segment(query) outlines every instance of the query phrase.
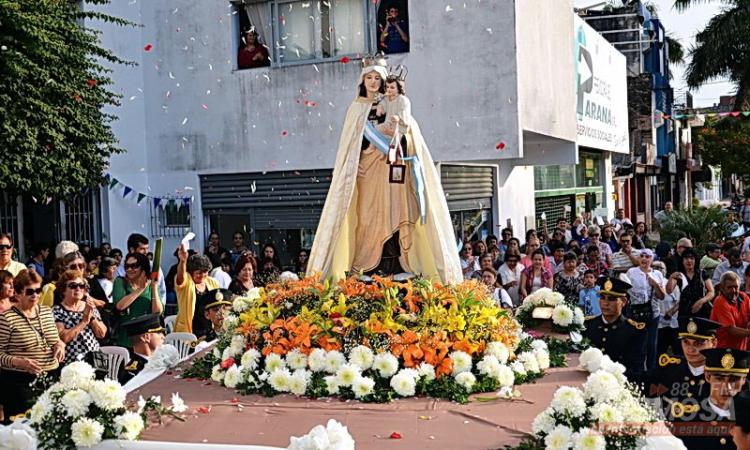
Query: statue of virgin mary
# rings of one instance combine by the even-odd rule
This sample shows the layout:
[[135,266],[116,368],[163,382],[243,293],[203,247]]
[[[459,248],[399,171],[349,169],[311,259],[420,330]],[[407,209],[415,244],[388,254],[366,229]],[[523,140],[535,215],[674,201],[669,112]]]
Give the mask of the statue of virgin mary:
[[388,76],[385,59],[377,56],[365,58],[358,85],[358,94],[348,109],[340,139],[330,187],[315,237],[308,265],[308,273],[341,279],[351,272],[357,273],[390,275],[407,272],[445,283],[457,283],[463,280],[453,229],[440,179],[418,125],[409,112],[408,99],[402,98],[407,107],[399,118],[399,155],[395,162],[389,158],[389,138],[381,133],[377,125],[385,120],[378,108]]

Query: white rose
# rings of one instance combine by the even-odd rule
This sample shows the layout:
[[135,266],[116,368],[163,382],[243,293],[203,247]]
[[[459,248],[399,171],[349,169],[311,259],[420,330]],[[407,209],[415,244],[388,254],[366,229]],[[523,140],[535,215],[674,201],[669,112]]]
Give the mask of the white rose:
[[180,413],[187,411],[187,407],[183,399],[182,400],[178,393],[172,393],[171,400],[172,406],[171,408],[173,412]]
[[554,307],[552,314],[552,319],[553,323],[559,326],[563,327],[567,327],[571,325],[573,321],[573,312],[567,305],[563,304],[559,304]]
[[119,416],[115,417],[114,421],[115,429],[119,438],[122,439],[131,441],[137,439],[144,427],[144,423],[140,415],[133,412],[126,412]]
[[265,370],[270,373],[283,368],[287,366],[283,358],[279,355],[275,353],[271,353],[266,356],[265,363]]
[[310,372],[304,369],[298,369],[294,371],[289,380],[289,391],[293,394],[300,396],[304,395],[307,389],[308,384],[311,376]]
[[91,404],[91,397],[88,393],[81,389],[75,389],[68,392],[62,397],[61,402],[65,408],[67,416],[74,418],[86,415],[90,404]]
[[242,380],[242,375],[239,367],[234,363],[226,372],[224,376],[224,385],[231,389],[235,388]]
[[343,364],[339,369],[336,374],[338,381],[339,386],[345,387],[350,386],[355,380],[361,376],[361,368],[354,364]]
[[373,362],[373,368],[377,370],[382,378],[387,378],[393,376],[398,370],[398,359],[392,354],[387,352],[383,352],[376,355]]
[[83,389],[87,389],[90,383],[95,378],[95,370],[87,363],[80,361],[75,361],[65,366],[61,371],[59,383],[66,389],[74,389],[78,388]]
[[475,376],[470,372],[461,372],[455,376],[455,380],[458,384],[462,386],[469,392],[471,392],[471,390],[476,381]]
[[562,425],[558,425],[553,428],[545,438],[546,450],[566,450],[570,448],[573,433],[571,429]]
[[603,352],[599,349],[594,347],[590,347],[581,353],[579,360],[579,366],[584,369],[590,372],[594,372],[598,370],[601,364],[603,356]]
[[563,414],[567,413],[573,416],[582,416],[586,411],[587,407],[583,393],[579,389],[567,386],[563,386],[558,388],[554,395],[550,406],[556,411]]
[[303,353],[297,348],[296,348],[287,353],[286,358],[286,362],[289,367],[294,370],[301,369],[305,369],[307,366],[307,356]]
[[349,362],[358,366],[363,370],[369,369],[372,365],[374,361],[374,354],[371,349],[363,345],[359,345],[351,350],[349,357]]
[[326,351],[319,348],[315,348],[308,356],[308,364],[310,369],[314,372],[321,372],[325,370],[326,355]]
[[273,389],[279,392],[289,392],[290,388],[291,374],[287,368],[282,368],[271,372],[268,378],[269,383]]
[[0,448],[11,450],[36,450],[37,448],[36,432],[24,421],[18,420],[7,426],[0,426]]
[[416,384],[415,379],[411,375],[407,373],[399,372],[391,378],[390,385],[394,390],[397,394],[403,397],[407,397],[414,396],[416,392]]
[[252,371],[257,370],[261,355],[255,348],[251,348],[244,352],[241,358],[241,364],[242,368]]
[[510,353],[507,347],[504,343],[497,341],[488,343],[486,348],[484,354],[493,356],[502,364],[507,363]]
[[319,450],[331,448],[326,429],[321,425],[317,425],[307,434],[303,436],[297,437],[294,436],[290,437],[290,443],[286,450]]
[[89,392],[94,403],[101,408],[110,411],[122,408],[124,404],[127,394],[121,385],[116,381],[109,379],[94,381]]
[[346,359],[344,355],[338,351],[334,350],[327,353],[325,359],[325,369],[328,373],[335,374],[340,367],[346,363]]
[[100,423],[92,419],[83,417],[72,424],[71,431],[71,437],[75,445],[79,447],[91,447],[101,442],[104,428]]
[[434,366],[426,362],[422,362],[417,368],[418,374],[426,380],[424,381],[431,381],[435,379],[435,371]]
[[462,351],[452,351],[449,356],[453,362],[453,370],[452,375],[454,376],[459,373],[471,371],[472,367],[472,360],[470,355]]
[[375,382],[372,378],[359,376],[352,384],[352,390],[356,398],[360,399],[372,393],[374,389]]

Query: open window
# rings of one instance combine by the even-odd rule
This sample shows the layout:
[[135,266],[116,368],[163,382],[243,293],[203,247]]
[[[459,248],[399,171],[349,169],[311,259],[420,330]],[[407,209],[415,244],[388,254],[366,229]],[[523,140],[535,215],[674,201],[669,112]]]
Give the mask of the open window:
[[239,45],[237,57],[237,66],[239,70],[271,66],[271,50],[269,44],[272,40],[271,13],[271,4],[267,1],[256,1],[247,0],[236,4],[237,14],[239,18]]
[[377,13],[377,30],[378,48],[388,54],[402,53],[409,52],[410,44],[408,10],[408,0],[385,0],[380,2]]

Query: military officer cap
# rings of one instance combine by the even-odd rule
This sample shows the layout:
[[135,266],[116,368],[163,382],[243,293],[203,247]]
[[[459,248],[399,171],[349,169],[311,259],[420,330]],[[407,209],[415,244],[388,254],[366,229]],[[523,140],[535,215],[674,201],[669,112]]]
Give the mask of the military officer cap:
[[717,373],[743,375],[747,375],[750,370],[750,353],[739,349],[723,348],[717,348],[713,349],[707,349],[700,352],[706,357],[705,368],[705,372],[712,373]]
[[215,307],[224,306],[231,306],[234,295],[231,291],[227,289],[220,288],[208,291],[202,298],[201,301],[202,305],[198,305],[205,311]]
[[750,434],[750,398],[745,395],[739,395],[734,397],[734,409],[736,421],[736,426],[740,427],[744,434]]
[[164,328],[161,326],[159,314],[147,314],[126,322],[121,325],[125,329],[127,336],[138,336],[143,334],[163,332]]
[[703,340],[711,339],[715,337],[717,329],[721,327],[720,323],[699,317],[689,317],[687,318],[681,317],[678,319],[679,323],[679,330],[678,334],[679,338],[687,338]]
[[620,279],[607,276],[602,276],[597,280],[598,292],[599,296],[606,296],[614,298],[627,297],[628,290],[632,288],[632,285]]

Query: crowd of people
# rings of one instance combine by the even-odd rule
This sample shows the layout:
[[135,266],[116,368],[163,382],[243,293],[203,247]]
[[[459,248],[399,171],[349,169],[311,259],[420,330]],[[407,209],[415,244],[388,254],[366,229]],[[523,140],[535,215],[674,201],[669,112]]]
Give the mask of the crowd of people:
[[68,241],[59,242],[51,255],[49,246],[37,245],[32,248],[30,259],[24,264],[14,260],[15,244],[10,234],[0,234],[0,385],[4,386],[0,393],[1,417],[6,424],[15,415],[27,411],[34,394],[34,384],[41,379],[55,379],[63,366],[75,361],[85,361],[100,370],[102,376],[107,373],[106,360],[99,349],[103,346],[119,346],[129,350],[131,363],[122,367],[118,378],[123,383],[135,376],[164,341],[165,318],[175,314],[173,331],[194,333],[199,340],[213,341],[220,329],[223,309],[231,305],[232,298],[276,280],[288,269],[291,278],[305,272],[308,252],[302,249],[291,265],[283,267],[274,243],[264,244],[260,256],[244,246],[244,233],[236,232],[231,249],[220,247],[218,234],[212,232],[203,253],[187,250],[181,245],[174,253],[178,260],[164,276],[160,267],[154,267],[151,243],[145,235],[131,234],[126,242],[127,254],[105,242],[97,248]]

